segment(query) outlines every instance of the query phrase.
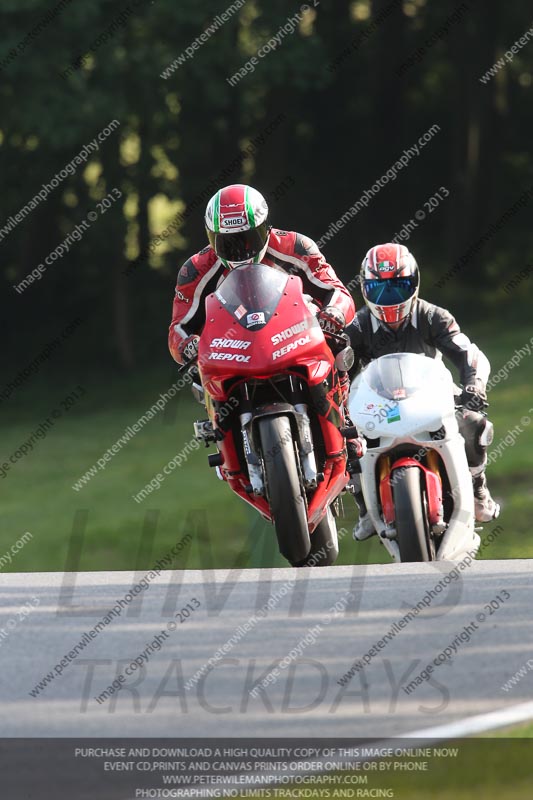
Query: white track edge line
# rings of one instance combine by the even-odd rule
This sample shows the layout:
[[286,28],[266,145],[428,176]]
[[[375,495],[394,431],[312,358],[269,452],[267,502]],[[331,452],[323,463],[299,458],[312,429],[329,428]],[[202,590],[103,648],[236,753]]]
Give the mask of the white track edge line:
[[469,736],[533,719],[533,700],[491,712],[466,717],[458,721],[402,734],[399,738],[433,739],[437,738],[446,739]]
[[[398,740],[416,739],[419,746],[423,745],[425,741],[440,741],[469,736],[533,719],[533,700],[491,712],[470,716],[454,722],[400,734],[390,739],[375,740],[370,737],[364,737],[368,742],[368,747],[376,750],[393,749],[398,748]],[[298,773],[300,776],[321,774],[327,771],[325,768],[326,758],[315,756],[317,768],[304,770]],[[262,775],[269,775],[269,779],[258,788],[265,788],[276,784],[279,780],[279,774],[268,770],[263,770]],[[378,761],[382,759],[378,756],[365,757],[359,756],[358,761]],[[258,773],[254,771],[246,774],[250,777],[255,777]],[[206,789],[214,788],[217,784],[206,784]],[[234,784],[228,783],[225,788],[234,788]]]

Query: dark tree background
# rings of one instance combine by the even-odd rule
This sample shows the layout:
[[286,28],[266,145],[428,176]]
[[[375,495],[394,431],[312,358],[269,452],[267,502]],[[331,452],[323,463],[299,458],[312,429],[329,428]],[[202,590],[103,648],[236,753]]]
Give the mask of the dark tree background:
[[[165,80],[160,75],[230,4],[224,0],[158,0],[120,5],[109,0],[74,1],[47,7],[36,0],[1,0],[0,228],[114,119],[121,123],[93,155],[14,228],[0,237],[3,360],[10,373],[79,315],[84,321],[62,351],[61,362],[130,370],[148,362],[167,361],[166,338],[177,266],[190,254],[204,246],[203,209],[214,180],[225,170],[224,182],[249,181],[270,198],[272,220],[280,227],[300,230],[317,239],[434,123],[441,127],[434,139],[323,248],[344,281],[352,279],[368,246],[391,238],[442,185],[451,194],[416,227],[408,241],[423,270],[423,295],[475,320],[498,313],[500,321],[530,314],[531,280],[510,294],[502,287],[531,261],[531,201],[509,216],[440,290],[435,284],[533,184],[531,151],[533,39],[484,84],[479,78],[531,27],[531,17],[523,0],[428,3],[423,0],[323,0],[304,12],[299,26],[233,88],[227,81],[302,5],[274,0],[250,0]],[[39,265],[114,187],[123,194],[43,276],[18,295],[12,287]],[[55,8],[55,15],[26,46],[16,47]],[[180,214],[181,223],[159,245],[154,238]],[[68,68],[94,47],[80,68]],[[265,133],[281,113],[282,121]]]

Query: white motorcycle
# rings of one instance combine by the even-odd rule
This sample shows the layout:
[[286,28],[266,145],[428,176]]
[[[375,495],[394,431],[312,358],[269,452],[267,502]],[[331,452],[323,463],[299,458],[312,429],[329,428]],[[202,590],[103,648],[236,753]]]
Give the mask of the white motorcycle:
[[459,431],[455,415],[454,386],[451,374],[439,360],[416,354],[400,353],[382,356],[369,364],[353,381],[350,392],[349,409],[353,424],[365,435],[368,445],[367,452],[360,461],[362,490],[369,515],[382,542],[395,561],[461,560],[467,553],[477,552],[481,541],[475,530],[474,503],[472,480],[466,458],[464,441]]

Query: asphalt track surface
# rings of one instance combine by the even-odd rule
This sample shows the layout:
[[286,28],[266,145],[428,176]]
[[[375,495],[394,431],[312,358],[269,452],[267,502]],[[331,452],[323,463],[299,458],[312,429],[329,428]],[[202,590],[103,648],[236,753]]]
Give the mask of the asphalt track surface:
[[[164,571],[91,641],[35,698],[28,694],[142,576],[128,572],[2,574],[0,578],[0,632],[2,731],[4,737],[140,736],[391,737],[515,705],[531,698],[533,671],[528,672],[512,690],[504,692],[501,686],[533,656],[533,574],[529,560],[474,562],[457,581],[450,581],[423,611],[397,632],[343,688],[336,681],[451,571],[455,564],[399,564],[309,569]],[[130,677],[112,697],[99,704],[95,699],[162,631],[168,635],[143,668]],[[401,688],[410,682],[473,622],[478,621],[469,641],[462,641],[452,659],[436,667],[430,679],[408,694]],[[262,678],[293,650],[293,657],[279,673],[277,679],[255,697],[249,693]],[[226,643],[226,652],[211,670],[187,691],[185,683]],[[271,597],[279,597],[273,608],[244,635],[234,635]],[[175,611],[201,603],[181,624]],[[23,617],[21,607],[30,602],[36,607]],[[497,610],[486,608],[496,597]]]

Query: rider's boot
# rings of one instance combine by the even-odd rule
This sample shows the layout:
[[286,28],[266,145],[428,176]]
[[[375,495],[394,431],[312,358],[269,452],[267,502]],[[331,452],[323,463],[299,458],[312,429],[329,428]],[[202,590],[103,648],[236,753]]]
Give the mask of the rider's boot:
[[500,505],[492,498],[488,488],[485,473],[484,464],[483,466],[471,468],[472,478],[473,482],[474,498],[475,518],[477,522],[489,522],[497,518],[500,512]]
[[353,530],[353,536],[355,540],[360,541],[366,540],[377,533],[368,513],[361,488],[361,481],[359,475],[353,475],[351,481],[353,489],[353,496],[359,512],[359,519]]

